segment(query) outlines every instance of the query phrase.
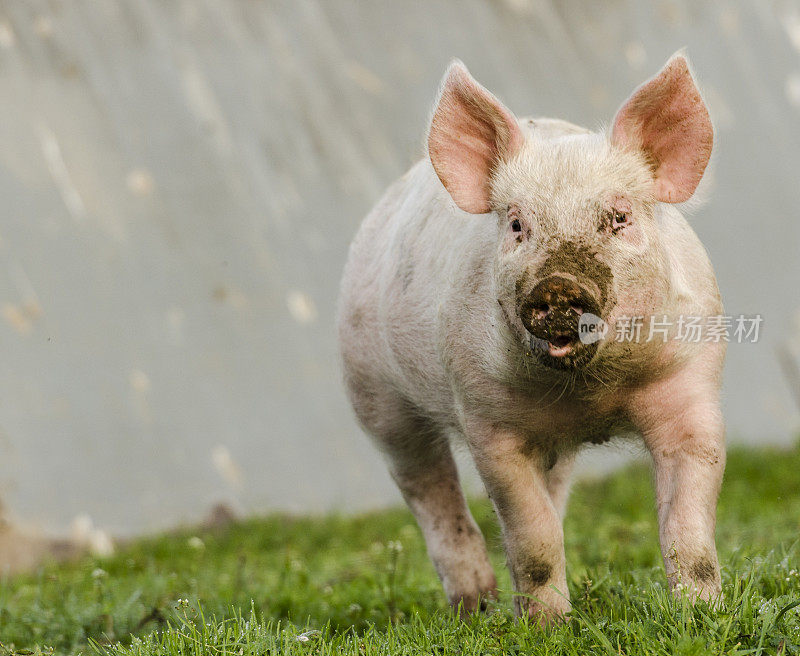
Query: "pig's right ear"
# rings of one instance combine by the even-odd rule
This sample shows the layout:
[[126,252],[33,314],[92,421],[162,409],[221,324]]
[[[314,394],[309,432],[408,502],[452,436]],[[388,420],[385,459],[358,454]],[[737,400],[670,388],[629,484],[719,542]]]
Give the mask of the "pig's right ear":
[[499,100],[473,79],[461,61],[454,61],[446,73],[428,134],[428,152],[435,172],[459,208],[469,213],[480,214],[490,211],[491,175],[497,163],[514,155],[521,148],[524,138],[516,118]]

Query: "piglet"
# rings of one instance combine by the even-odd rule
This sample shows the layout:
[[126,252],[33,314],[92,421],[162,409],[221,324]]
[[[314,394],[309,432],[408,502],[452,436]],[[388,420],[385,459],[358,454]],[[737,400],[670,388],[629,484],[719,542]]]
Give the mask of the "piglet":
[[638,88],[617,112],[608,131],[594,132],[555,118],[518,119],[456,60],[446,72],[427,134],[428,155],[391,186],[363,222],[351,246],[341,288],[338,330],[347,392],[359,422],[385,456],[390,473],[417,520],[450,604],[467,613],[483,607],[496,593],[496,581],[483,538],[465,502],[451,450],[453,440],[466,444],[499,518],[518,611],[546,624],[570,611],[562,526],[574,458],[584,445],[630,435],[640,436],[653,458],[661,550],[669,583],[677,591],[707,600],[720,593],[720,573],[714,542],[716,502],[725,466],[724,431],[718,396],[726,342],[720,339],[681,339],[684,317],[712,318],[722,314],[720,295],[706,251],[676,205],[692,198],[711,155],[714,129],[685,57],[676,53],[657,75]]

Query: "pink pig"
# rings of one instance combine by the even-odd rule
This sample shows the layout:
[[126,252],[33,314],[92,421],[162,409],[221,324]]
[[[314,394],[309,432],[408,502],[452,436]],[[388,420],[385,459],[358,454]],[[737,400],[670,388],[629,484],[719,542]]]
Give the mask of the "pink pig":
[[[675,54],[656,76],[639,87],[616,114],[610,132],[595,133],[558,119],[518,119],[456,60],[446,73],[428,134],[428,156],[392,185],[364,221],[352,245],[342,283],[338,327],[347,390],[358,419],[385,456],[392,475],[419,524],[450,603],[468,613],[496,594],[496,581],[483,538],[466,505],[451,451],[451,440],[462,440],[468,447],[498,515],[514,587],[516,609],[546,623],[569,611],[562,524],[574,460],[582,445],[638,433],[653,457],[661,549],[672,589],[708,599],[720,594],[720,575],[714,540],[716,503],[725,463],[724,432],[718,396],[725,346],[722,340],[686,341],[675,332],[681,316],[713,317],[723,312],[715,277],[704,247],[674,204],[691,199],[708,163],[713,143],[713,127],[684,55]],[[619,339],[639,316],[638,331]],[[586,340],[580,331],[588,324],[596,336]]]

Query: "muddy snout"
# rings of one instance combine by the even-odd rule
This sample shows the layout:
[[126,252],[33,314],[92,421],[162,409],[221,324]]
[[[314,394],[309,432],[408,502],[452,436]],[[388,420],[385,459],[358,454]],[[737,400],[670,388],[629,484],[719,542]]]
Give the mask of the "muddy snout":
[[540,281],[530,292],[520,308],[522,322],[531,335],[541,342],[540,347],[547,351],[551,357],[560,358],[571,353],[580,346],[579,335],[579,323],[581,315],[590,313],[599,317],[601,309],[598,294],[594,293],[590,284],[582,283],[570,274],[553,274]]

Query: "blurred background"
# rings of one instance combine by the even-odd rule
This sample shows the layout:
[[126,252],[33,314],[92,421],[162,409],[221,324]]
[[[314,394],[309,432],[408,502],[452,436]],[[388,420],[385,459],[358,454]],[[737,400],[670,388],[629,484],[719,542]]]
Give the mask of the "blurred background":
[[[216,0],[7,0],[0,7],[0,497],[10,520],[60,536],[98,526],[120,536],[197,521],[219,502],[235,512],[361,510],[401,500],[376,453],[355,423],[341,385],[334,326],[338,282],[349,243],[361,219],[388,184],[422,155],[426,124],[441,76],[453,56],[519,115],[557,116],[595,129],[608,123],[621,102],[677,49],[687,47],[718,129],[708,202],[691,219],[714,261],[728,314],[758,313],[764,316],[759,343],[730,344],[723,399],[730,442],[790,444],[797,436],[800,344],[800,5],[796,2],[681,0],[634,1],[430,0],[411,2]],[[584,471],[602,471],[628,455],[609,448],[584,461]]]

